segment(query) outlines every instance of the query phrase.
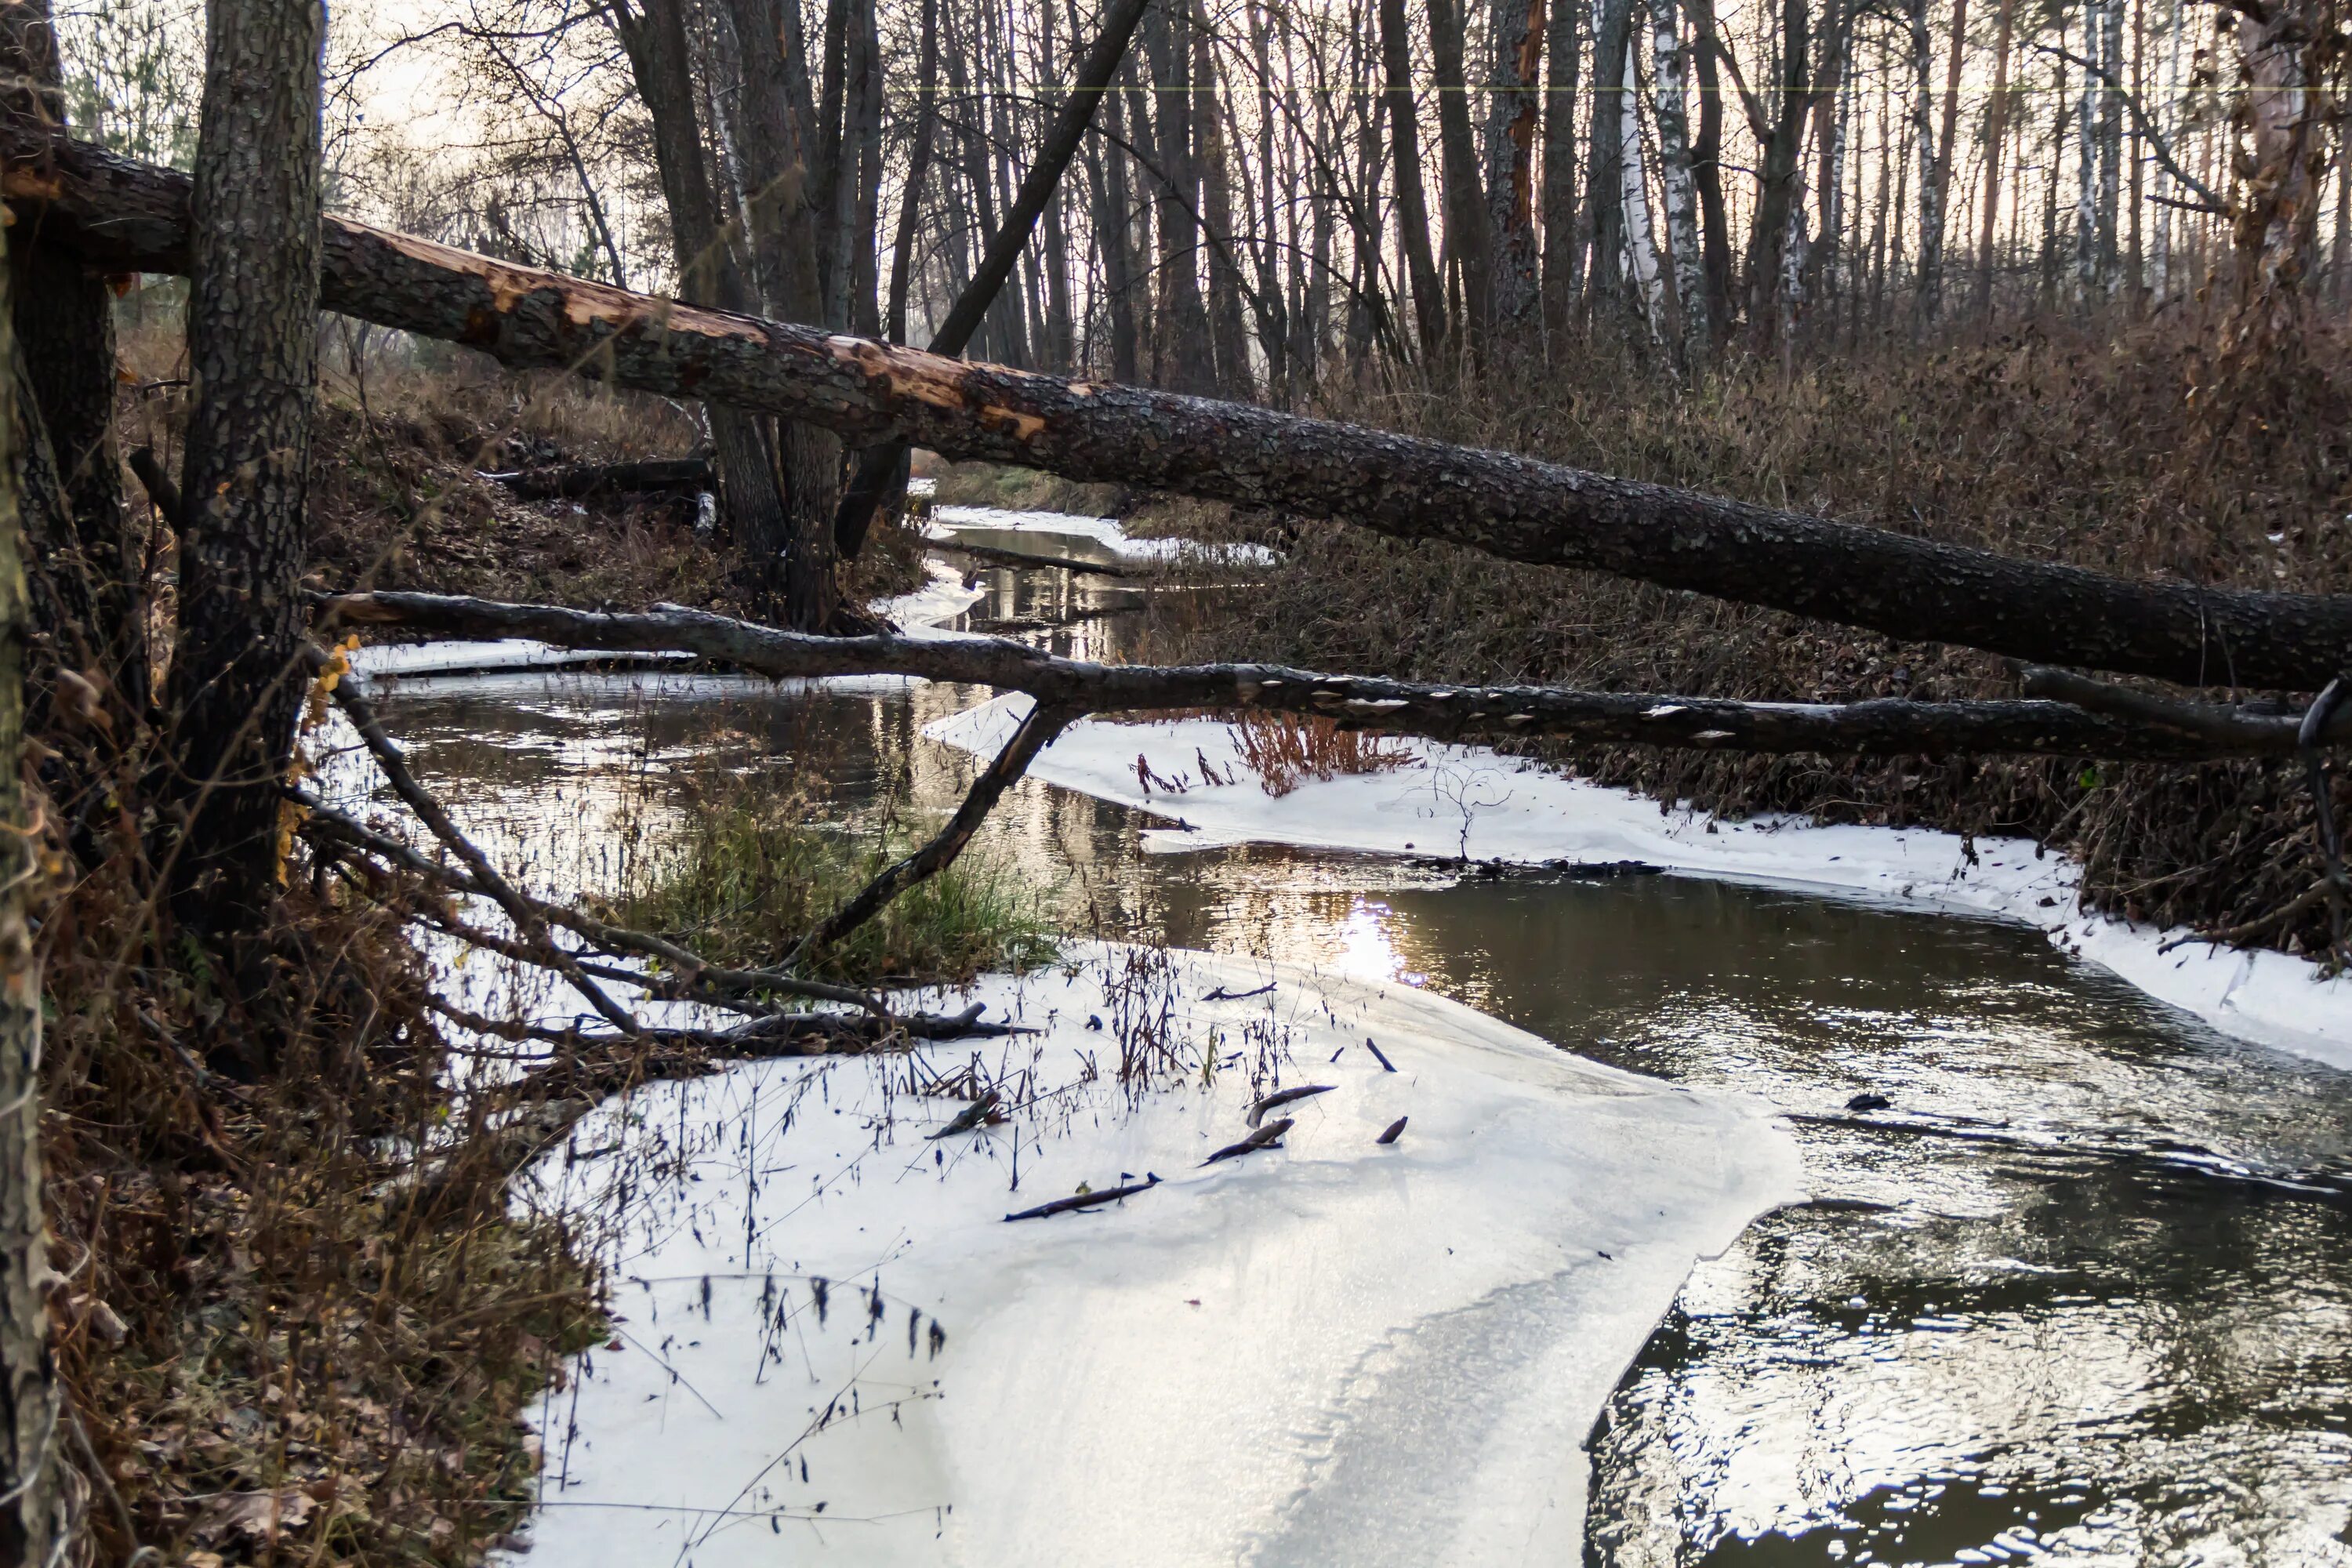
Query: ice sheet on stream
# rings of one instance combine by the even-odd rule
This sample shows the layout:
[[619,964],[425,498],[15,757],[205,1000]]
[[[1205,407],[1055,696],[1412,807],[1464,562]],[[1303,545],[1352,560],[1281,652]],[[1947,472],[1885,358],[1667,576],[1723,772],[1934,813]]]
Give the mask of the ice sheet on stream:
[[[2045,930],[2053,942],[2233,1036],[2352,1068],[2352,975],[2326,979],[2310,961],[2273,952],[2238,951],[2194,942],[2164,951],[2189,935],[2078,910],[2079,866],[2022,839],[1966,838],[1932,830],[1813,825],[1796,817],[1727,823],[1502,757],[1486,748],[1403,741],[1414,759],[1402,770],[1307,781],[1279,798],[1265,794],[1223,721],[1191,720],[1146,725],[1087,721],[1064,733],[1031,769],[1046,783],[1178,818],[1185,826],[1147,834],[1148,847],[1168,851],[1245,842],[1529,863],[1622,861],[2026,923]],[[1010,735],[1030,700],[1015,693],[928,725],[926,735],[968,752],[994,752]],[[1173,789],[1145,784],[1139,760]]]
[[[929,1141],[962,1105],[910,1092],[906,1058],[750,1063],[709,1079],[655,1084],[589,1118],[539,1169],[528,1197],[608,1225],[619,1349],[594,1350],[543,1411],[545,1506],[529,1530],[536,1563],[767,1564],[779,1551],[852,1563],[1571,1563],[1579,1559],[1588,1460],[1580,1446],[1609,1393],[1698,1258],[1728,1247],[1754,1215],[1797,1194],[1793,1146],[1752,1106],[1601,1068],[1447,1000],[1227,957],[1087,947],[1065,971],[986,981],[971,995],[1042,1034],[928,1048],[921,1059],[948,1072],[978,1057],[1024,1108],[1007,1125]],[[1286,1148],[1202,1168],[1205,1154],[1244,1134],[1245,1105],[1276,1084],[1335,1086],[1297,1105]],[[1154,1173],[1161,1184],[1109,1208],[1010,1225],[1007,1211]],[[1173,1051],[1176,1086],[1131,1096],[1118,1083],[1122,1039]],[[1375,1140],[1399,1116],[1411,1121],[1393,1147]]]

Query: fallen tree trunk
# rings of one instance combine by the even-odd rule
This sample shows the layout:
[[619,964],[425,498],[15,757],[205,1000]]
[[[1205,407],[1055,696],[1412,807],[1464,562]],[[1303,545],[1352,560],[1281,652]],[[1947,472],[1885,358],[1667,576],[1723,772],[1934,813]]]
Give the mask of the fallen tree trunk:
[[[1109,666],[1060,658],[1022,642],[988,638],[826,637],[798,634],[675,605],[635,614],[594,612],[436,595],[383,592],[325,596],[315,608],[321,626],[373,626],[465,638],[534,638],[562,647],[621,652],[687,652],[776,679],[894,674],[1022,691],[1068,713],[1250,708],[1330,717],[1349,727],[1445,739],[1549,734],[1597,742],[1771,752],[1873,754],[1998,752],[2158,761],[2296,754],[2297,720],[2212,705],[2169,704],[2171,718],[2130,719],[2050,700],[1922,702],[1888,699],[1845,704],[1771,703],[1546,688],[1446,686],[1321,673],[1270,665]],[[2352,712],[2331,726],[2330,740],[2352,738]]]
[[[1249,406],[1038,375],[664,300],[499,261],[344,220],[329,220],[324,244],[323,306],[373,322],[476,347],[514,368],[556,368],[660,393],[778,414],[869,445],[901,440],[954,458],[1008,461],[1085,480],[1115,481],[1349,520],[1399,537],[1444,540],[1515,561],[1592,569],[1920,641],[1958,643],[2032,660],[2202,683],[2315,690],[2352,663],[2352,596],[2269,594],[2133,581],[1481,451]],[[106,267],[179,273],[187,270],[187,176],[114,157],[87,144],[11,128],[1,142],[6,195],[43,233]]]

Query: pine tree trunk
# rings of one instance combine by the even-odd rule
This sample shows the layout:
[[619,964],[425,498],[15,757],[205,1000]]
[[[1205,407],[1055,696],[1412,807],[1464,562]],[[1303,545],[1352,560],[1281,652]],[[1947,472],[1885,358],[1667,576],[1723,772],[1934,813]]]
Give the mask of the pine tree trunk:
[[1496,329],[1515,342],[1526,342],[1538,323],[1540,300],[1534,204],[1537,135],[1540,113],[1546,0],[1496,0],[1493,12],[1496,66],[1488,126],[1487,215],[1492,245],[1490,298]]
[[1255,393],[1243,306],[1243,286],[1235,247],[1234,181],[1223,103],[1223,79],[1217,67],[1210,22],[1204,11],[1195,11],[1193,37],[1193,82],[1200,95],[1194,113],[1208,257],[1208,306],[1215,363],[1214,383],[1221,395],[1247,401]]
[[193,386],[182,487],[179,641],[172,669],[169,713],[178,769],[172,791],[180,836],[173,863],[173,906],[190,924],[225,937],[254,929],[272,899],[278,879],[279,795],[303,689],[298,655],[308,616],[299,592],[315,391],[321,166],[320,61],[325,16],[320,0],[212,0],[208,12],[205,89],[194,180],[187,353]]

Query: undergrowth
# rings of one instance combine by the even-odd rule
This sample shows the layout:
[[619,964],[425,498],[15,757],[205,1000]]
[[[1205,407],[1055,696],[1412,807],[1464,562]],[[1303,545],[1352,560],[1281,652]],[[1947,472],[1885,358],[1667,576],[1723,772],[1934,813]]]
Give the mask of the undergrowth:
[[[521,1521],[533,1492],[538,1456],[520,1415],[603,1321],[583,1248],[562,1223],[510,1211],[485,1131],[488,1103],[450,1093],[450,1050],[425,1005],[431,976],[394,916],[343,895],[323,868],[297,859],[267,925],[231,953],[170,936],[155,918],[154,874],[130,832],[109,837],[95,859],[56,847],[39,937],[44,976],[46,1201],[65,1286],[58,1299],[56,1349],[72,1414],[63,1451],[80,1479],[83,1550],[103,1563],[247,1563],[467,1564]],[[427,1187],[406,1178],[427,1143],[454,1151],[441,1180]]]
[[[887,866],[920,845],[921,834],[889,810],[874,824],[843,827],[822,820],[803,797],[762,790],[754,783],[721,776],[686,784],[684,823],[664,845],[631,865],[623,889],[604,905],[616,923],[662,933],[716,963],[737,967],[771,967],[785,959],[800,938]],[[965,982],[984,971],[1024,970],[1050,959],[1055,947],[1041,893],[985,856],[967,853],[941,872],[908,889],[842,942],[812,957],[810,976],[863,984]]]

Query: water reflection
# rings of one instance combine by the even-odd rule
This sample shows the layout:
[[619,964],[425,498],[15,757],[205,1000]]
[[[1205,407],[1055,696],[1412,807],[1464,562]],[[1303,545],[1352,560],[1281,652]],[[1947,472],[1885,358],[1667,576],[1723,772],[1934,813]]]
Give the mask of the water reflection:
[[[1577,1050],[1642,1072],[1738,1089],[1819,1121],[1796,1124],[1820,1206],[1770,1215],[1697,1276],[1619,1391],[1594,1444],[1589,1561],[1621,1564],[2074,1562],[2352,1563],[2339,1536],[2352,1504],[2352,1211],[2334,1193],[2269,1184],[2352,1181],[2347,1078],[2228,1040],[2053,952],[2034,931],[1662,876],[1592,880],[1536,874],[1462,879],[1444,867],[1261,847],[1143,855],[1144,816],[1027,783],[992,816],[975,850],[1049,886],[1076,930],[1269,955],[1444,991]],[[499,857],[545,887],[607,886],[694,806],[678,782],[713,764],[797,794],[814,811],[854,826],[884,801],[916,816],[950,810],[975,763],[919,740],[919,727],[982,694],[898,683],[815,691],[707,678],[570,674],[408,683],[383,704],[418,770]],[[1132,588],[1055,573],[987,572],[978,619],[1045,624],[1040,638],[1081,658],[1115,650]],[[1891,1103],[1859,1123],[1842,1109],[1864,1091]]]

